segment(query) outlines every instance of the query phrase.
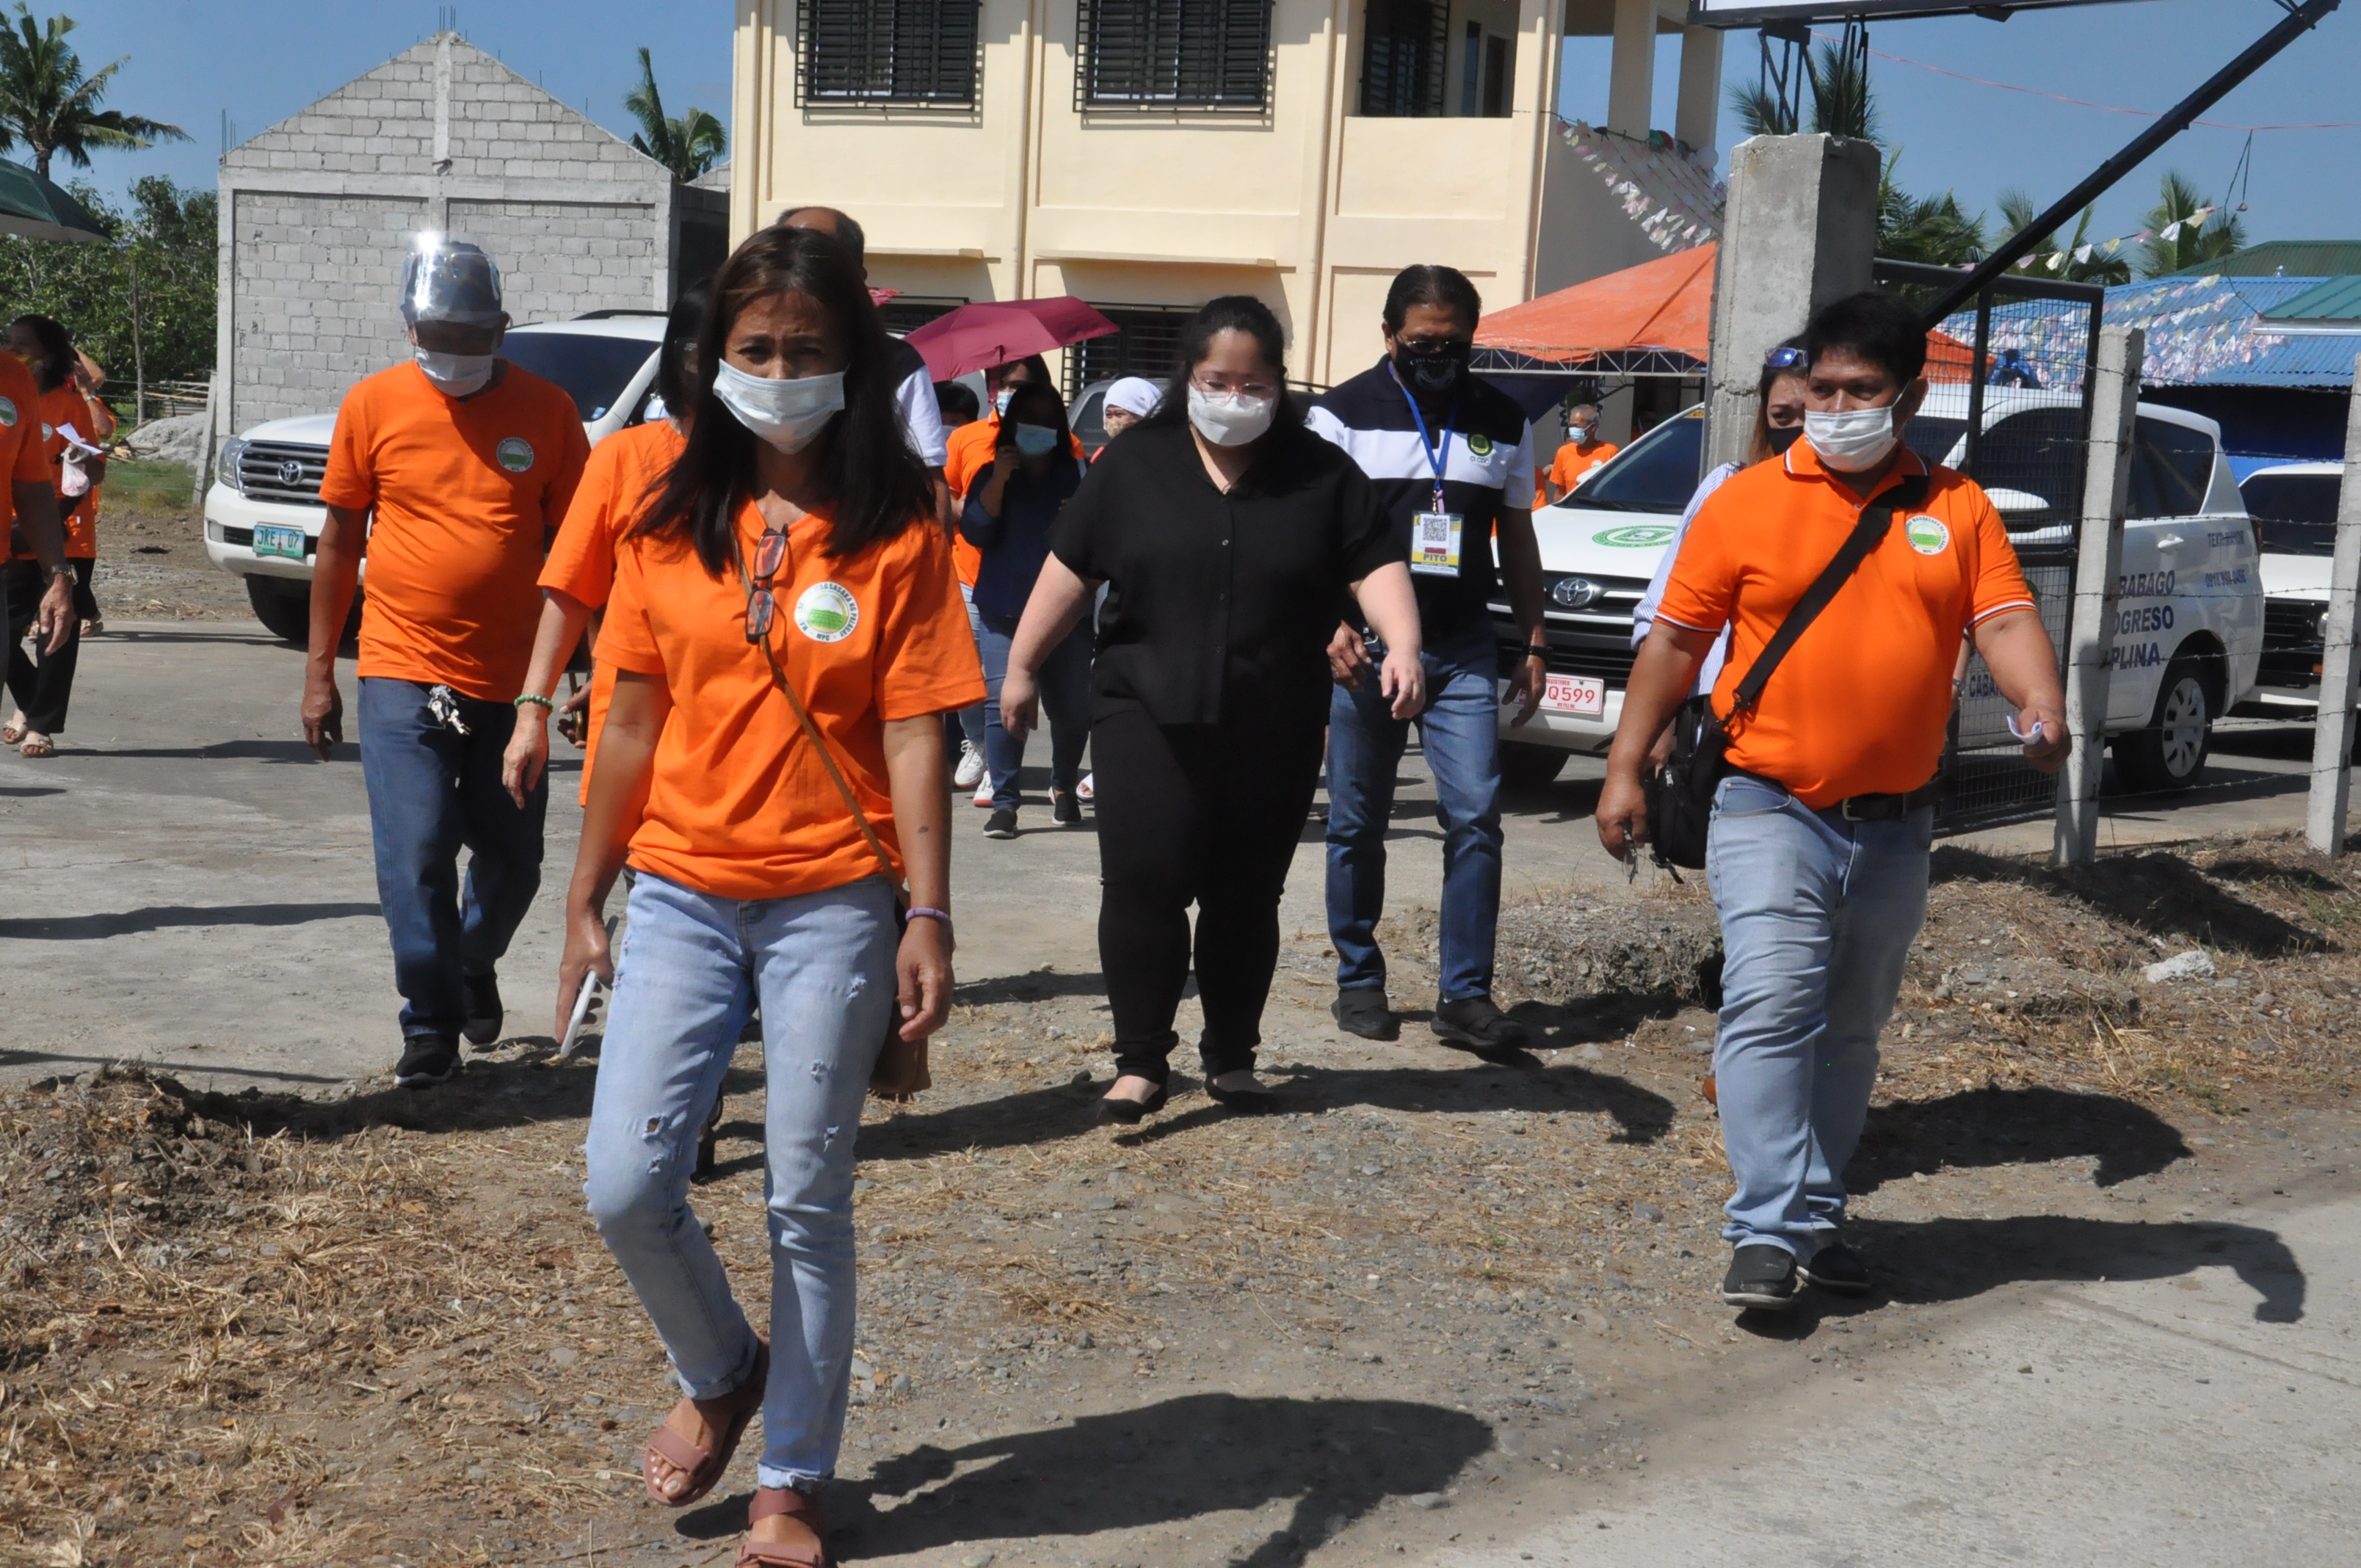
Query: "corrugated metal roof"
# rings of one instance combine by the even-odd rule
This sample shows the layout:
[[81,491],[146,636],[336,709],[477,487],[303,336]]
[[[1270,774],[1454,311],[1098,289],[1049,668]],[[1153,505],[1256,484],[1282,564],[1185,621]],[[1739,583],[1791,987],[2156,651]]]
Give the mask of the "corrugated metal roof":
[[[2142,380],[2153,386],[2259,386],[2290,388],[2345,388],[2353,385],[2356,357],[2361,356],[2361,332],[2321,331],[2323,321],[2279,321],[2269,315],[2337,280],[2320,277],[2235,277],[2214,274],[2194,278],[2174,276],[2108,289],[2103,320],[2109,326],[2140,326],[2147,334]],[[2088,343],[2083,308],[2045,302],[2020,302],[1995,314],[1991,349],[2013,348],[2062,370],[2047,383],[2055,390],[2074,390],[2081,383],[2072,367]],[[1964,311],[1943,323],[1952,334],[1972,343],[1975,313]]]
[[2201,264],[2174,276],[2188,278],[2207,276],[2257,277],[2289,276],[2316,279],[2361,274],[2361,241],[2271,241],[2256,245],[2229,257]]
[[2268,319],[2296,321],[2344,321],[2361,320],[2361,276],[2349,276],[2330,280],[2289,302],[2264,313]]

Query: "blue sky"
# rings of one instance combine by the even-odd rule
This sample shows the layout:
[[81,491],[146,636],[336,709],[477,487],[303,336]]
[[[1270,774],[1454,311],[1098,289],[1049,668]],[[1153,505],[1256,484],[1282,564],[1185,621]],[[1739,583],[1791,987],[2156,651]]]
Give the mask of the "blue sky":
[[[99,154],[93,178],[111,193],[146,171],[211,184],[225,111],[242,137],[257,132],[432,32],[437,6],[397,0],[84,0],[76,41],[91,67],[127,53],[112,104],[184,126],[197,141],[138,154]],[[2145,0],[2133,4],[2022,14],[2004,25],[1973,17],[1886,23],[1872,30],[1872,49],[2028,89],[2126,108],[2163,110],[2269,27],[2281,13],[2272,0]],[[631,129],[620,101],[636,76],[635,47],[650,45],[670,110],[695,104],[727,117],[733,4],[718,0],[462,0],[458,25],[470,38],[613,129]],[[1880,58],[1872,62],[1889,140],[1904,148],[1903,181],[1915,191],[1955,190],[1970,210],[1995,210],[1999,192],[2017,185],[2047,203],[2137,133],[2144,121],[1953,79]],[[2252,238],[2361,238],[2361,128],[2258,133],[2246,221]],[[2242,125],[2361,120],[2361,3],[2338,13],[2207,117]],[[2183,136],[2101,203],[2097,237],[2136,231],[2165,168],[2180,168],[2208,194],[2222,194],[2246,137],[2243,130],[2197,129]],[[1568,115],[1604,117],[1605,40],[1570,44],[1561,109]],[[1670,126],[1678,48],[1668,38],[1661,48],[1656,124]],[[1730,35],[1725,79],[1751,78],[1757,67],[1752,33]],[[1723,146],[1738,138],[1725,114]]]

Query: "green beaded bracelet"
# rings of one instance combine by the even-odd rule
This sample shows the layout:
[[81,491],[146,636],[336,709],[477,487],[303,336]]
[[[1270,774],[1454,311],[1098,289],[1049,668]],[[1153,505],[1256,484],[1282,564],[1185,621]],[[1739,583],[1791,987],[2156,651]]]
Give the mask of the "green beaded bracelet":
[[554,702],[550,697],[528,693],[512,699],[512,707],[519,707],[527,703],[535,704],[554,712]]

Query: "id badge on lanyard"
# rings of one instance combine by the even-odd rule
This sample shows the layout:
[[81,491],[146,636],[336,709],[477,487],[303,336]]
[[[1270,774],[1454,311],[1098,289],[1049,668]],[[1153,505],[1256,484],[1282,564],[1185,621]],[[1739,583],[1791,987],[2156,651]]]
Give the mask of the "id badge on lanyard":
[[1451,577],[1460,576],[1464,525],[1463,516],[1449,511],[1443,486],[1455,420],[1455,403],[1443,431],[1439,455],[1436,447],[1430,444],[1423,416],[1415,398],[1404,388],[1433,477],[1432,510],[1413,513],[1409,568],[1415,575]]

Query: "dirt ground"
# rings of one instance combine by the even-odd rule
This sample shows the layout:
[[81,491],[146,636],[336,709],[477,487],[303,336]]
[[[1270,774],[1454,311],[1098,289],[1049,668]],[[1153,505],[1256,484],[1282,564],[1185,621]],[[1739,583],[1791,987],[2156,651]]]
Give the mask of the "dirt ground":
[[212,565],[204,554],[202,508],[190,505],[190,471],[176,465],[119,461],[111,464],[101,499],[93,589],[104,616],[126,620],[252,620],[241,581]]
[[[1862,1382],[1939,1339],[1947,1322],[2027,1280],[2169,1277],[2228,1263],[2270,1317],[2301,1310],[2303,1280],[2269,1229],[2238,1212],[2353,1185],[2356,885],[2287,839],[2245,839],[2121,858],[2078,874],[1946,850],[1852,1187],[1855,1237],[1883,1281],[1868,1302],[1810,1301],[1790,1322],[1734,1316],[1717,1303],[1724,1173],[1707,1073],[1712,918],[1697,890],[1660,882],[1596,901],[1519,905],[1504,915],[1502,987],[1543,1043],[1499,1063],[1439,1049],[1414,1018],[1400,1043],[1362,1043],[1294,1025],[1327,997],[1329,959],[1316,938],[1288,946],[1265,1058],[1290,1099],[1286,1115],[1233,1119],[1187,1083],[1149,1126],[1122,1132],[1093,1124],[1107,1072],[1098,977],[1060,970],[969,986],[936,1052],[938,1088],[906,1110],[874,1105],[861,1135],[862,1345],[843,1464],[827,1502],[840,1555],[948,1564],[1338,1564],[1428,1557],[1608,1504],[1701,1413],[1797,1379]],[[0,1100],[0,1561],[33,1563],[702,1564],[728,1560],[742,1519],[754,1442],[711,1501],[679,1514],[643,1500],[637,1454],[675,1391],[643,1319],[581,1212],[579,1145],[595,1069],[520,1036],[425,1094],[368,1084],[336,1101],[195,1095],[137,1075],[86,1074]],[[759,1051],[748,1047],[731,1075],[717,1170],[694,1199],[745,1293],[764,1295]],[[2142,966],[2198,948],[2213,977],[2150,984]],[[1433,978],[1397,970],[1398,1000]]]

